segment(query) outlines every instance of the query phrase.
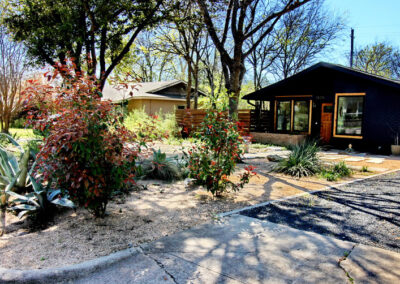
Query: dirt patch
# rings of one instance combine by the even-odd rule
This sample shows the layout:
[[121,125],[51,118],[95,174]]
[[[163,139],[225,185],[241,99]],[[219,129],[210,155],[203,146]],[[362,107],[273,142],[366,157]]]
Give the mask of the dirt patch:
[[[7,215],[7,234],[0,238],[0,267],[20,269],[35,269],[65,266],[81,262],[105,255],[143,243],[149,242],[185,229],[210,221],[220,213],[267,201],[324,188],[329,185],[364,176],[364,174],[358,174],[350,178],[336,182],[329,182],[323,179],[316,177],[297,179],[281,174],[271,173],[271,168],[275,165],[264,158],[245,160],[246,164],[239,164],[237,169],[236,176],[231,177],[233,181],[238,180],[238,176],[247,164],[256,165],[258,174],[240,192],[224,194],[223,198],[216,199],[201,188],[186,189],[183,181],[169,184],[158,181],[140,181],[147,189],[137,192],[133,192],[123,198],[117,198],[110,203],[107,210],[108,216],[103,219],[95,219],[86,211],[82,209],[75,211],[67,210],[56,216],[52,224],[45,230],[33,232],[29,232],[29,223],[25,220],[21,221],[12,215]],[[178,151],[178,147],[169,147],[170,150]]]

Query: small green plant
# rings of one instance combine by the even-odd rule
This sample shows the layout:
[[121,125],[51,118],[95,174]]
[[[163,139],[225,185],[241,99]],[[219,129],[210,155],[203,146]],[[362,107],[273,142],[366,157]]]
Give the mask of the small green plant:
[[333,170],[333,172],[338,173],[340,177],[346,177],[351,175],[352,174],[352,170],[348,167],[344,161],[342,161],[334,165]]
[[370,172],[368,168],[368,166],[362,166],[361,171],[361,172],[365,173]]
[[333,172],[329,170],[324,170],[322,171],[321,172],[321,177],[325,178],[328,181],[336,181],[338,180],[340,176],[336,173]]
[[330,168],[321,170],[320,175],[321,173],[321,177],[325,178],[328,181],[337,181],[339,178],[346,177],[350,176],[352,173],[351,169],[346,165],[344,161],[342,161],[334,165]]
[[275,171],[284,173],[293,176],[300,178],[306,176],[312,176],[320,171],[320,161],[317,154],[320,149],[317,145],[317,141],[308,141],[291,147],[291,152],[288,158],[282,160],[275,169]]
[[142,166],[142,170],[145,178],[154,179],[166,180],[167,181],[177,180],[181,178],[180,169],[178,164],[176,160],[167,157],[165,153],[163,153],[159,150],[157,151],[153,150],[153,159],[145,161]]

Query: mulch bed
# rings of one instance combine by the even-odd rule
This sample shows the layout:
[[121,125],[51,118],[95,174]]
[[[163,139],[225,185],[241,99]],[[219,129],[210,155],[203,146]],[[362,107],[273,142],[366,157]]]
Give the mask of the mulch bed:
[[400,252],[400,171],[358,182],[338,188],[309,195],[272,203],[266,206],[243,212],[243,215],[289,226],[298,229],[331,236],[341,239]]

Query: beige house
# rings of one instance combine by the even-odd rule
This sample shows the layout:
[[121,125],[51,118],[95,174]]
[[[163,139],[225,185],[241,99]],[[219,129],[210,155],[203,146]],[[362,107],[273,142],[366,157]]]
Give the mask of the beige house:
[[[160,112],[166,113],[170,112],[174,112],[175,109],[184,109],[186,106],[186,91],[187,83],[180,80],[172,80],[170,81],[138,83],[134,89],[129,88],[117,89],[109,85],[106,85],[103,90],[103,100],[110,100],[114,103],[126,106],[128,111],[135,109],[144,109],[149,114],[154,114]],[[203,95],[205,94],[199,90],[199,95]]]

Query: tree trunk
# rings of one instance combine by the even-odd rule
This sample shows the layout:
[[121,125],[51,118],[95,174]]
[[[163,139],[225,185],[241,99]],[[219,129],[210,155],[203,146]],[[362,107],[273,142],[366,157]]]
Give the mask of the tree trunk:
[[5,233],[6,221],[6,207],[1,206],[1,207],[0,211],[1,209],[0,217],[1,221],[0,236],[1,236]]
[[230,68],[229,77],[225,78],[227,92],[229,96],[229,118],[233,119],[238,117],[237,116],[238,106],[240,96],[241,82],[244,74],[240,74],[243,73],[243,69],[240,65],[236,64],[233,68]]
[[190,66],[190,64],[188,61],[188,67],[187,88],[186,93],[187,91],[186,98],[186,108],[189,109],[191,108],[191,98],[192,80],[192,74]]
[[194,109],[197,109],[198,107],[198,80],[199,82],[198,77],[198,63],[197,63],[194,69],[194,75],[193,73],[194,77],[195,86],[194,95]]

